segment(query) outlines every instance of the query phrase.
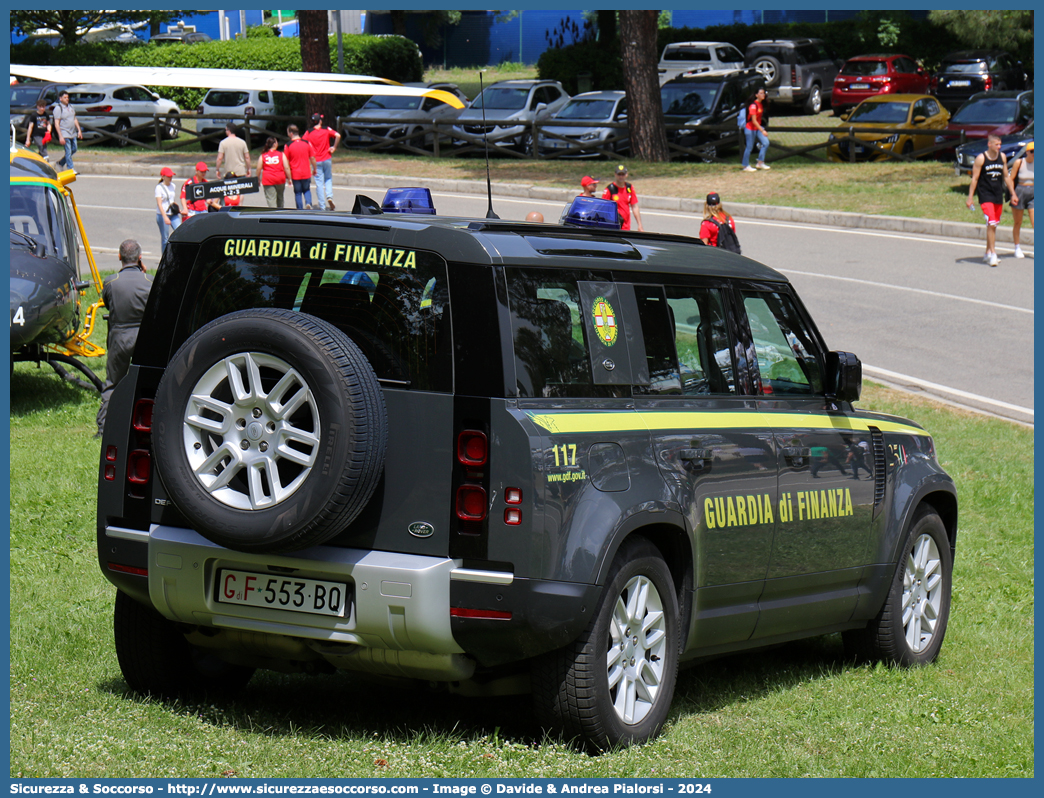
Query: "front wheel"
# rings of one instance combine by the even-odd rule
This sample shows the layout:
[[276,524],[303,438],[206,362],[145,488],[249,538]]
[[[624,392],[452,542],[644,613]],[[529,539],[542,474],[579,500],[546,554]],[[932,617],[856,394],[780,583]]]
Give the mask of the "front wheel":
[[528,157],[532,157],[534,154],[534,143],[533,136],[529,133],[523,133],[518,140],[518,148],[521,153]]
[[187,698],[208,695],[218,698],[228,697],[241,690],[253,675],[254,669],[223,662],[214,653],[190,645],[174,623],[120,591],[116,595],[114,611],[114,632],[116,652],[120,668],[129,687],[142,694],[166,698]]
[[588,627],[573,644],[544,656],[533,666],[532,681],[535,706],[540,721],[573,737],[578,737],[597,752],[647,741],[659,734],[668,714],[675,687],[679,657],[679,611],[673,579],[659,551],[647,539],[635,538],[625,542],[614,561],[605,588]]
[[823,103],[821,90],[818,85],[813,85],[811,89],[810,94],[806,102],[805,109],[808,114],[814,115],[821,112]]
[[131,126],[129,120],[121,118],[117,120],[113,129],[114,134],[126,137],[122,139],[116,138],[112,139],[113,145],[121,149],[129,146],[131,142],[126,138]]
[[861,658],[883,661],[905,667],[929,664],[937,658],[943,641],[949,616],[953,563],[952,552],[946,530],[940,517],[933,509],[922,505],[917,511],[906,538],[884,605],[878,615],[863,629],[843,633],[844,641],[850,652]]

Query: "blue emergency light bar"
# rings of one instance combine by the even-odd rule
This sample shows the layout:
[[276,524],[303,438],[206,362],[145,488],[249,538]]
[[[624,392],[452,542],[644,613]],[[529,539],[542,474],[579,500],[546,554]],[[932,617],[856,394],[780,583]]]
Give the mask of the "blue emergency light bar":
[[621,224],[617,204],[611,200],[590,197],[578,196],[572,202],[562,219],[563,224],[604,229],[620,229]]
[[436,214],[430,190],[422,187],[403,187],[399,188],[392,188],[387,191],[380,210],[385,213],[404,213],[432,215]]

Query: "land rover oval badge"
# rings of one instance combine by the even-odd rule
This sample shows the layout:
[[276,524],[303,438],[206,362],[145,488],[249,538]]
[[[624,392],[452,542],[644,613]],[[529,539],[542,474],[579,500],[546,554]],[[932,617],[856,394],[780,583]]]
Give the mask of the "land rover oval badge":
[[408,529],[410,534],[419,538],[426,538],[431,536],[434,532],[434,527],[430,524],[426,522],[414,522],[409,525]]

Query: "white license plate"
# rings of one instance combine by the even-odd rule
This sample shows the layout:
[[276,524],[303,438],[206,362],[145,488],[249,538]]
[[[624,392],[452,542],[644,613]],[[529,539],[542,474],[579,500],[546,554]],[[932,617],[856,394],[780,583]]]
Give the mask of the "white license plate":
[[346,584],[304,578],[277,576],[226,569],[219,570],[216,594],[217,602],[276,609],[328,616],[346,617],[349,600],[349,591]]
[[949,82],[949,86],[954,87],[966,87],[970,86],[970,80],[954,80]]
[[852,90],[868,90],[870,85],[866,84],[851,84],[849,88]]

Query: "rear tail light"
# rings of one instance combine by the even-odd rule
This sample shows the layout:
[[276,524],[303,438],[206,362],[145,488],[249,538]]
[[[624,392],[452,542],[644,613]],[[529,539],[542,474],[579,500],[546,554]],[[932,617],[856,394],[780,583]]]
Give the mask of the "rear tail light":
[[494,620],[510,620],[513,614],[509,611],[504,611],[451,607],[450,612],[451,617]]
[[256,111],[254,107],[250,106],[247,106],[244,110],[244,114],[247,115],[256,115]]
[[485,489],[478,485],[464,484],[457,489],[456,500],[456,514],[461,521],[482,521],[487,515],[487,497]]
[[205,113],[204,107],[203,105],[199,105],[198,107],[197,105],[196,112],[197,114],[201,114]]
[[504,523],[507,525],[520,525],[522,521],[522,513],[520,508],[514,507],[509,507],[505,509],[504,518]]
[[472,468],[484,465],[488,458],[488,440],[484,432],[472,430],[464,430],[458,435],[457,455],[458,461],[466,467]]
[[144,449],[138,449],[131,451],[128,457],[127,476],[128,481],[134,484],[139,485],[147,484],[149,480],[151,472],[151,457],[149,451]]
[[154,401],[151,399],[139,399],[136,403],[134,409],[132,425],[135,431],[143,433],[150,433],[151,429]]
[[993,80],[991,76],[986,76],[984,79],[984,90],[987,91],[991,90],[993,85]]
[[791,70],[791,85],[796,86],[798,82],[797,79],[796,67],[792,65]]
[[104,468],[104,477],[106,481],[115,481],[115,477],[116,471],[115,465],[110,464],[106,464]]
[[148,577],[148,569],[110,562],[106,564],[110,570],[123,573]]
[[108,113],[112,111],[112,105],[104,105],[102,106],[98,106],[88,107],[84,112],[91,113]]
[[504,499],[506,504],[513,505],[519,505],[522,501],[522,493],[521,489],[511,487],[505,488],[505,495]]

